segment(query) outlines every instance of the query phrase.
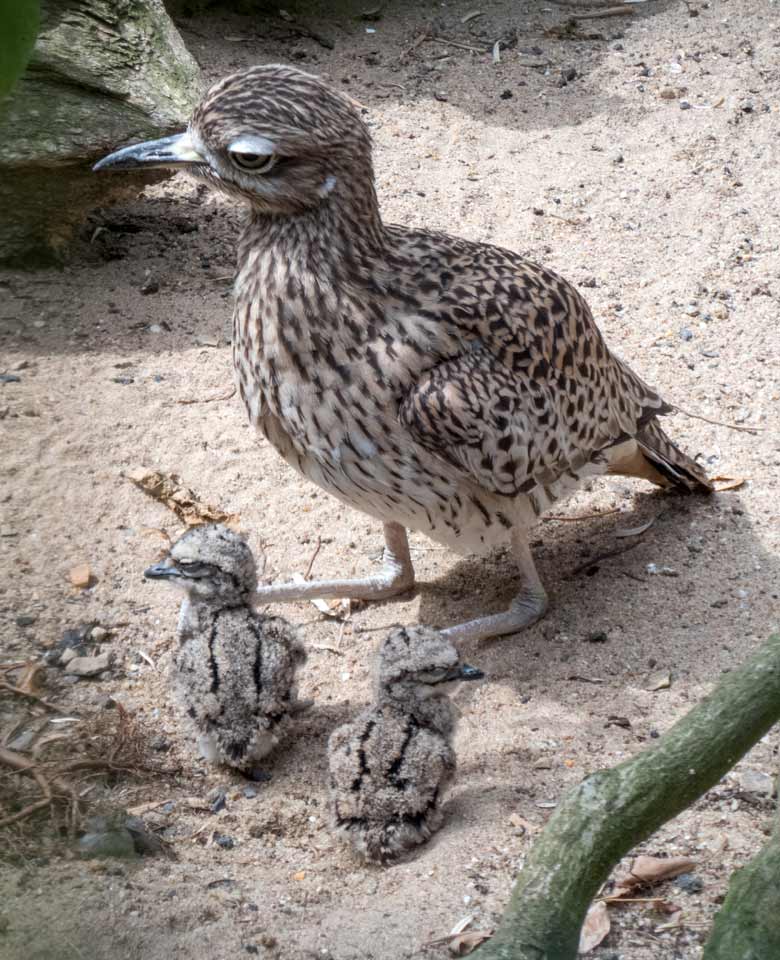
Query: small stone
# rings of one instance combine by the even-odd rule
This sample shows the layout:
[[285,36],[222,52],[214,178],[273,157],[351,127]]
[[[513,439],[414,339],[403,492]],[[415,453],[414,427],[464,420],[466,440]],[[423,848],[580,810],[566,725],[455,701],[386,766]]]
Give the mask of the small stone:
[[448,102],[448,96],[445,92],[441,91],[434,91],[434,97],[437,101],[444,102]]
[[10,750],[18,752],[26,752],[32,745],[35,740],[37,735],[35,730],[25,730],[12,739],[7,745]]
[[572,66],[568,66],[561,69],[561,79],[568,83],[576,79],[578,75],[576,68]]
[[740,775],[740,784],[742,791],[767,797],[771,797],[774,790],[774,783],[772,778],[768,774],[757,770],[749,769],[744,771]]
[[143,856],[155,856],[164,853],[164,846],[161,840],[153,833],[149,830],[144,822],[140,817],[134,816],[130,816],[125,819],[125,828],[130,834],[132,838],[136,852]]
[[151,324],[148,329],[152,333],[157,334],[162,333],[162,326],[158,324]]
[[550,759],[546,757],[539,757],[533,764],[533,769],[540,770],[548,770],[552,768],[552,764]]
[[89,564],[85,563],[74,565],[69,571],[69,579],[71,583],[75,588],[82,589],[89,587],[92,580],[92,573]]
[[689,873],[683,873],[674,879],[674,884],[680,889],[689,894],[698,893],[702,891],[703,887],[703,882],[699,877]]
[[666,100],[673,100],[677,98],[677,90],[672,87],[664,87],[659,93],[659,98]]
[[150,746],[152,750],[163,753],[169,751],[171,747],[171,742],[164,736],[155,737],[150,743]]
[[111,657],[109,653],[103,653],[99,655],[91,657],[76,657],[67,664],[66,673],[80,677],[88,677],[95,676],[110,668],[111,664]]
[[244,797],[248,799],[254,799],[257,795],[257,790],[250,786],[246,786],[242,792]]
[[89,632],[89,639],[97,643],[104,641],[108,636],[108,630],[100,626],[93,626]]
[[21,382],[21,377],[15,374],[4,373],[0,375],[0,383],[17,383]]
[[500,99],[504,100],[513,99],[513,93],[510,89],[506,89],[500,93]]
[[21,627],[25,627],[33,625],[37,619],[37,615],[33,614],[19,614],[15,619],[17,626]]
[[255,782],[269,782],[272,778],[272,774],[260,768],[252,768],[248,778]]
[[120,376],[112,378],[112,382],[122,385],[129,385],[135,383],[134,378],[126,376]]
[[75,659],[84,656],[85,651],[80,651],[76,648],[68,648],[63,651],[59,657],[59,665],[64,666],[66,665]]
[[680,338],[685,341],[690,341],[694,338],[694,334],[692,330],[687,327],[683,327],[679,333]]
[[141,294],[146,295],[157,293],[160,289],[158,280],[150,277],[142,285],[140,289]]
[[745,113],[750,113],[754,112],[755,108],[754,102],[750,99],[743,99],[740,103],[740,110]]
[[646,573],[653,575],[657,575],[669,577],[678,577],[680,573],[670,566],[653,563],[646,564]]
[[87,822],[87,831],[80,839],[78,845],[80,855],[85,858],[97,858],[114,857],[122,859],[134,859],[138,856],[131,833],[120,821],[125,818],[115,816],[99,816],[91,817]]
[[223,790],[219,790],[210,804],[210,810],[212,814],[216,814],[226,807],[226,792]]
[[230,836],[217,833],[214,833],[213,838],[215,844],[221,848],[229,850],[235,848],[235,840]]
[[583,639],[585,642],[592,643],[605,643],[609,640],[607,633],[603,631],[595,631],[586,635]]
[[624,155],[620,152],[615,152],[610,157],[612,164],[619,165],[624,163]]
[[654,692],[671,687],[671,674],[667,671],[659,671],[649,676],[645,685],[645,689],[651,692]]
[[679,103],[680,110],[687,110],[691,109],[692,105],[689,101],[685,99],[681,99]]

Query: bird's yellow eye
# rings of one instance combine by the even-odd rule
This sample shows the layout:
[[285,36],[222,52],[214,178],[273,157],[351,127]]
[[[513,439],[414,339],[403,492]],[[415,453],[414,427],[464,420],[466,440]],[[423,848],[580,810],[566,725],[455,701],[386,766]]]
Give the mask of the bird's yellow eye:
[[273,154],[263,154],[231,150],[229,153],[230,158],[234,165],[240,169],[260,173],[266,173],[273,167],[276,161],[276,156]]

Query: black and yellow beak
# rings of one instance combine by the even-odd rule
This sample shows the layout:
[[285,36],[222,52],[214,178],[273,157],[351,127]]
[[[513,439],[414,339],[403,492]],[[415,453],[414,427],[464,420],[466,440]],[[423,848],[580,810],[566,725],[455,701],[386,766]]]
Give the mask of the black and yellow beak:
[[126,171],[144,168],[189,166],[206,162],[204,158],[195,147],[188,131],[170,136],[125,147],[106,156],[93,166],[93,171],[108,170]]

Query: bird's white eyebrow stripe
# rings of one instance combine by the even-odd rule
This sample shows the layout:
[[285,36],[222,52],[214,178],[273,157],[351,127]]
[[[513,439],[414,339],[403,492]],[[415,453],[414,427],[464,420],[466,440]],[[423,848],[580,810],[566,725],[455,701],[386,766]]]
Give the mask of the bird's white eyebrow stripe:
[[228,147],[229,152],[263,155],[270,155],[276,152],[276,144],[263,136],[247,134],[240,137],[230,143]]

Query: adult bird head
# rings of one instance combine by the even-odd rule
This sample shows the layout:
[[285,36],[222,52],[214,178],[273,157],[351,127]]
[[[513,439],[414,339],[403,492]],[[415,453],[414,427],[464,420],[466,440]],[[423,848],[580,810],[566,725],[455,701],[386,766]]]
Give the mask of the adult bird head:
[[361,193],[373,196],[370,135],[353,103],[314,76],[284,65],[263,65],[244,70],[218,81],[204,96],[183,133],[122,148],[99,161],[93,170],[132,170],[155,167],[183,168],[221,191],[249,202],[258,214],[299,214],[330,201],[335,197]]

